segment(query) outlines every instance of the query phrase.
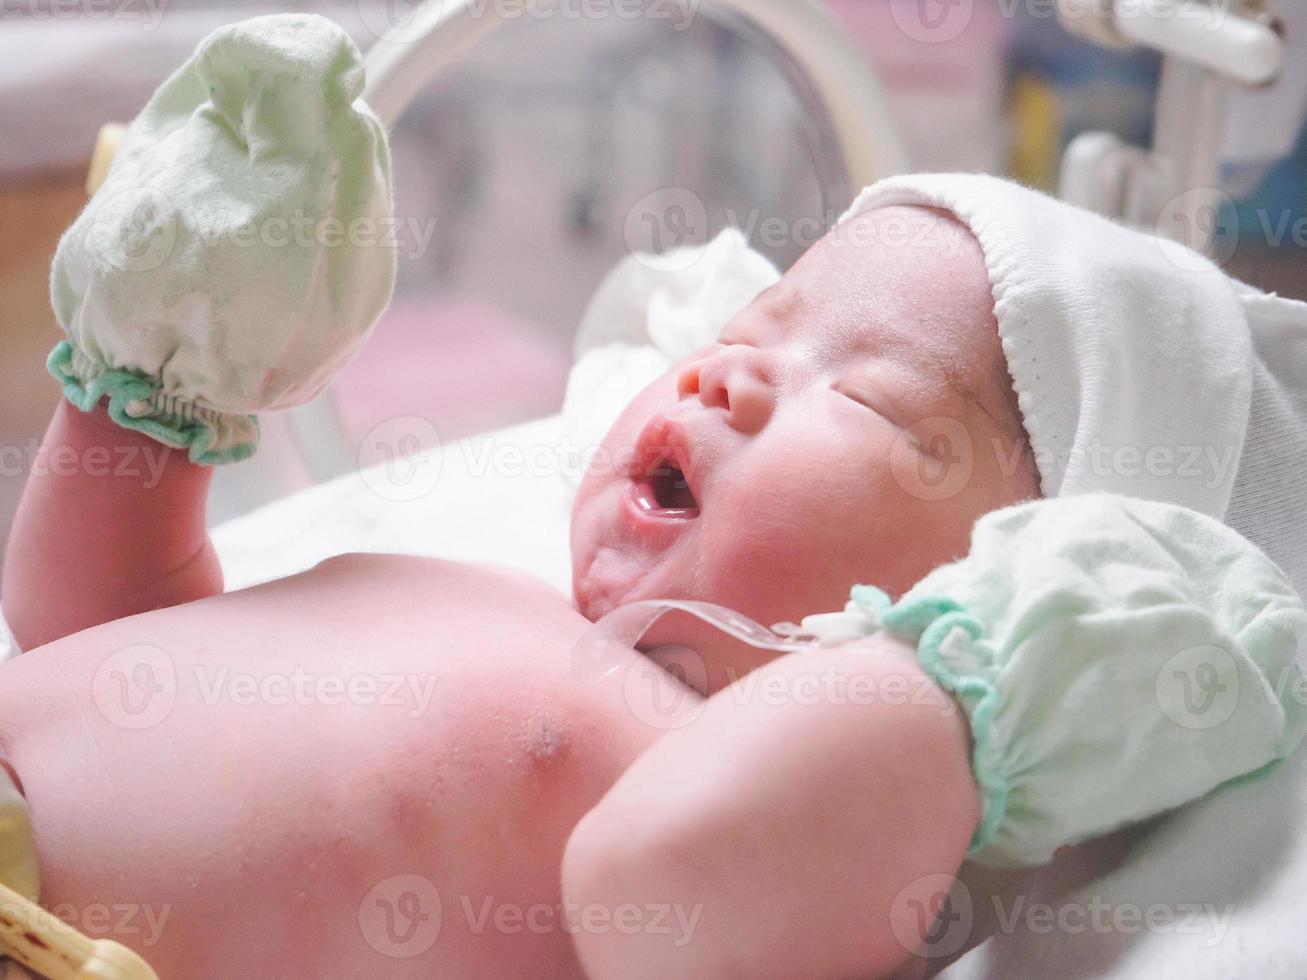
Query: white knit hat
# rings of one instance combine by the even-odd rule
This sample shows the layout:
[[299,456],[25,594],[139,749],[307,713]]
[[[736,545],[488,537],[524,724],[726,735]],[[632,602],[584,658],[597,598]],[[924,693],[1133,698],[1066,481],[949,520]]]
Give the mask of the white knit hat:
[[1179,244],[1130,229],[1009,181],[974,173],[897,176],[867,187],[842,220],[889,205],[924,205],[950,210],[971,229],[984,252],[1001,340],[1046,497],[1102,490],[1176,503],[1222,519],[1269,554],[1303,592],[1307,592],[1307,340],[1307,304],[1264,294],[1233,279],[1207,260]]

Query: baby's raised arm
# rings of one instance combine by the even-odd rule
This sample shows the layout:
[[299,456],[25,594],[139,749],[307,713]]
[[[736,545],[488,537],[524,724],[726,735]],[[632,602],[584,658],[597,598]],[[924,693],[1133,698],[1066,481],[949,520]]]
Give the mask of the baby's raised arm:
[[29,650],[79,630],[144,611],[202,598],[223,591],[222,573],[205,527],[205,501],[213,469],[189,462],[185,451],[172,449],[139,432],[116,425],[101,406],[85,413],[62,401],[55,412],[28,480],[12,527],[0,587],[5,617],[21,650]]
[[210,465],[237,462],[254,453],[258,443],[257,412],[294,407],[314,397],[349,360],[391,298],[396,258],[385,232],[392,216],[389,150],[381,123],[359,98],[364,84],[361,55],[344,30],[319,16],[288,14],[258,18],[217,29],[159,89],[127,131],[104,183],[59,243],[52,269],[52,303],[65,335],[47,362],[68,400],[55,414],[14,526],[2,587],[6,615],[21,647],[30,648],[106,620],[210,595],[222,589],[221,576],[203,526]]

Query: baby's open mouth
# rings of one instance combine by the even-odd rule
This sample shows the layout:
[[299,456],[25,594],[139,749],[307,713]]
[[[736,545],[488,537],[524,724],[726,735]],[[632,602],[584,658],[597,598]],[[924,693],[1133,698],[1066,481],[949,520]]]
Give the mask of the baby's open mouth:
[[630,471],[632,501],[639,512],[645,516],[667,520],[690,520],[700,516],[701,504],[692,486],[694,482],[693,444],[680,424],[664,416],[655,416],[645,427],[637,441]]
[[699,505],[685,478],[683,471],[669,461],[663,461],[651,469],[643,479],[636,481],[635,500],[642,510],[664,517],[688,519],[699,516]]

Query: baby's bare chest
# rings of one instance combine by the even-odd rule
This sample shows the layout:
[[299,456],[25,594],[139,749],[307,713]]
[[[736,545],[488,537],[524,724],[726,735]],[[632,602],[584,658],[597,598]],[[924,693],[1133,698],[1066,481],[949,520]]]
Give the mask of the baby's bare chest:
[[[31,801],[49,901],[143,901],[179,917],[156,951],[174,975],[201,975],[220,962],[227,972],[248,951],[247,975],[261,975],[264,943],[235,945],[213,931],[220,922],[237,935],[265,929],[256,909],[313,905],[312,927],[295,955],[363,966],[378,954],[358,925],[359,908],[373,889],[401,873],[415,875],[444,899],[442,941],[413,960],[415,975],[454,965],[484,974],[488,954],[499,967],[521,955],[562,963],[571,953],[566,931],[484,936],[486,902],[526,907],[557,902],[558,860],[570,829],[654,736],[608,687],[596,686],[574,669],[572,651],[590,626],[558,596],[509,574],[357,555],[272,585],[114,623],[33,652],[0,670],[0,737]],[[331,975],[320,962],[297,959],[283,966],[296,975]]]

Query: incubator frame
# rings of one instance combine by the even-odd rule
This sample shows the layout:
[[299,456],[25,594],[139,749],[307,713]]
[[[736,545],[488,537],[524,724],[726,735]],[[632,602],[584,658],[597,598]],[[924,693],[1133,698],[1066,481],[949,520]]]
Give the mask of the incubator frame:
[[[1161,4],[1150,0],[1056,0],[1059,18],[1067,29],[1105,46],[1144,45],[1164,54],[1152,149],[1132,148],[1110,133],[1081,133],[1067,148],[1060,171],[1059,194],[1066,201],[1133,224],[1148,227],[1205,253],[1213,247],[1220,202],[1219,143],[1226,115],[1225,96],[1231,85],[1266,85],[1278,75],[1285,55],[1275,20],[1258,0],[1224,0]],[[910,167],[875,74],[833,18],[813,0],[705,0],[701,13],[753,36],[779,53],[789,81],[829,133],[838,172],[821,173],[824,196],[851,199],[856,189]],[[368,53],[365,98],[390,128],[422,88],[455,60],[510,20],[502,10],[478,0],[428,0],[404,23],[394,25]],[[356,462],[330,390],[289,415],[306,467],[319,482],[355,468]]]

